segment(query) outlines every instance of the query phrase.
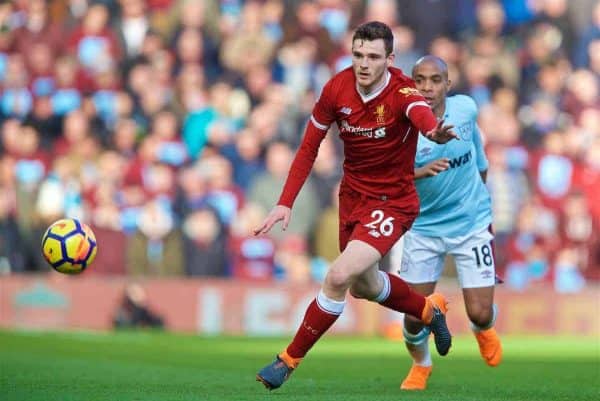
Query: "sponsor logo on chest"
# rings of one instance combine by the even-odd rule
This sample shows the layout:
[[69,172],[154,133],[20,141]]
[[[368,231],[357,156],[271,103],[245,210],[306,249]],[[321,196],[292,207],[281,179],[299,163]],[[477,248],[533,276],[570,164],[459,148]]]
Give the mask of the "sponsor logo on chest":
[[472,154],[470,150],[468,152],[456,158],[450,159],[449,163],[449,167],[452,168],[456,168],[462,166],[460,165],[465,165],[469,163],[472,157]]
[[[387,134],[385,125],[388,112],[387,105],[383,103],[368,111],[365,110],[366,114],[361,111],[352,115],[352,108],[345,106],[339,109],[339,113],[343,115],[339,123],[340,135],[348,135],[371,138],[378,139],[385,138]],[[373,125],[373,120],[378,127],[364,127],[359,124]],[[356,121],[353,126],[349,121]]]
[[380,139],[386,137],[386,131],[385,127],[373,128],[362,128],[364,127],[350,125],[346,120],[342,120],[339,127],[341,135],[348,134],[355,136],[365,137],[369,138]]

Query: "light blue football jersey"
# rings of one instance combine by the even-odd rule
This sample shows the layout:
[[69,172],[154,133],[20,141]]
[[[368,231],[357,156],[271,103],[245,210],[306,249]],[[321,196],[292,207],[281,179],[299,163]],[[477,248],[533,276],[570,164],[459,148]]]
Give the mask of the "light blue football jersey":
[[447,96],[444,120],[444,125],[454,125],[454,132],[459,135],[460,140],[452,140],[445,144],[438,144],[419,134],[415,163],[416,167],[421,167],[432,161],[445,157],[449,159],[450,167],[436,176],[419,179],[415,181],[420,201],[420,213],[410,230],[421,235],[433,237],[453,237],[465,235],[489,226],[492,219],[490,195],[480,176],[480,171],[488,170],[488,162],[483,149],[480,132],[476,122],[478,111],[474,99],[464,95]]

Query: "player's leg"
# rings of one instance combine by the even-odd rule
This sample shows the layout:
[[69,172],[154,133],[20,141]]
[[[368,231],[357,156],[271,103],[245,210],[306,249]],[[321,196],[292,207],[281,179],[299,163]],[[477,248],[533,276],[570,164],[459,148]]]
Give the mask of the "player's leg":
[[[443,243],[439,239],[421,236],[410,231],[404,235],[404,247],[398,271],[400,277],[407,281],[413,290],[425,296],[433,294],[436,283],[443,269],[445,250]],[[409,315],[405,315],[403,332],[406,347],[413,361],[412,367],[401,384],[401,390],[424,390],[432,370],[432,362],[428,344],[429,334],[429,328],[420,321]]]
[[[451,336],[445,321],[446,305],[446,299],[440,294],[434,294],[429,297],[425,297],[413,291],[404,280],[397,276],[371,268],[356,280],[351,290],[352,294],[360,298],[365,298],[377,302],[390,309],[409,314],[423,321],[433,333],[437,350],[440,355],[447,355],[451,345]],[[413,213],[410,208],[405,207],[402,201],[379,200],[371,198],[362,204],[356,214],[361,222],[356,225],[352,237],[365,243],[377,249],[381,255],[387,254],[394,245],[402,236],[411,225],[417,213],[418,209]]]
[[317,297],[311,302],[306,311],[304,318],[293,339],[286,349],[278,355],[272,363],[264,367],[257,375],[257,380],[261,381],[268,389],[275,389],[280,387],[298,365],[307,353],[318,340],[333,324],[341,314],[345,305],[345,294],[355,279],[371,266],[376,265],[380,258],[379,252],[372,247],[360,241],[350,241],[344,250],[332,264],[327,274],[322,288]]
[[433,311],[440,308],[444,314],[447,307],[444,298],[439,293],[431,297],[427,297],[415,291],[402,279],[392,274],[379,270],[376,264],[374,265],[355,280],[354,284],[350,287],[350,291],[353,296],[357,298],[366,299],[376,302],[390,309],[410,315],[414,319],[422,324],[430,325],[433,317]]
[[497,314],[497,307],[494,303],[494,286],[489,287],[475,288],[463,288],[463,293],[467,314],[471,322],[471,327],[479,345],[481,356],[488,365],[493,367],[499,365],[502,359],[502,348],[500,339],[494,327]]
[[351,295],[360,299],[365,299],[379,303],[389,308],[412,316],[420,322],[429,315],[426,298],[412,290],[403,280],[386,272],[379,270],[377,265],[373,265],[356,279],[350,288]]
[[428,333],[433,332],[437,350],[442,355],[446,355],[451,345],[451,336],[445,321],[446,305],[445,298],[440,294],[433,294],[425,296],[413,290],[405,281],[394,275],[378,270],[376,264],[359,276],[350,289],[351,293],[354,297],[367,299],[378,303],[395,311],[404,312],[406,316],[411,316],[417,322],[428,325],[423,330]]
[[471,235],[453,248],[451,252],[455,259],[459,281],[463,290],[466,312],[471,322],[471,326],[478,343],[482,357],[489,366],[497,366],[502,360],[502,345],[494,327],[497,314],[497,308],[494,302],[495,268],[493,253],[492,235],[486,228]]

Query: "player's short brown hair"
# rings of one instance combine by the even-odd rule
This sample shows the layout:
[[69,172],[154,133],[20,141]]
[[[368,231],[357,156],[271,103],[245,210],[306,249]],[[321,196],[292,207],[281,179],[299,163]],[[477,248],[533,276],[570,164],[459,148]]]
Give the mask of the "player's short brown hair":
[[352,40],[353,44],[355,40],[363,40],[372,41],[378,39],[383,39],[386,52],[386,55],[390,55],[393,50],[393,34],[390,28],[385,24],[381,22],[377,21],[372,21],[363,24],[356,28]]

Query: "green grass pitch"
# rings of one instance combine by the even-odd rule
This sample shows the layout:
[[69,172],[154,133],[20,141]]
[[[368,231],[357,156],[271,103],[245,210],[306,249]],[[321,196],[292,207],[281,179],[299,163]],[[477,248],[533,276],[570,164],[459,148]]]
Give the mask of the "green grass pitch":
[[111,333],[55,333],[0,331],[0,399],[4,401],[105,401],[279,400],[326,401],[445,400],[504,401],[508,400],[539,401],[559,400],[572,401],[600,400],[600,343],[597,338],[504,337],[505,357],[503,364],[497,368],[488,368],[480,359],[474,339],[470,337],[457,338],[449,356],[444,358],[434,356],[434,371],[426,392],[400,392],[399,383],[411,364],[402,343],[378,338],[364,338],[326,337],[312,350],[310,355],[282,388],[270,393],[254,380],[256,371],[271,360],[289,338],[263,339],[239,337],[207,337],[143,332]]

